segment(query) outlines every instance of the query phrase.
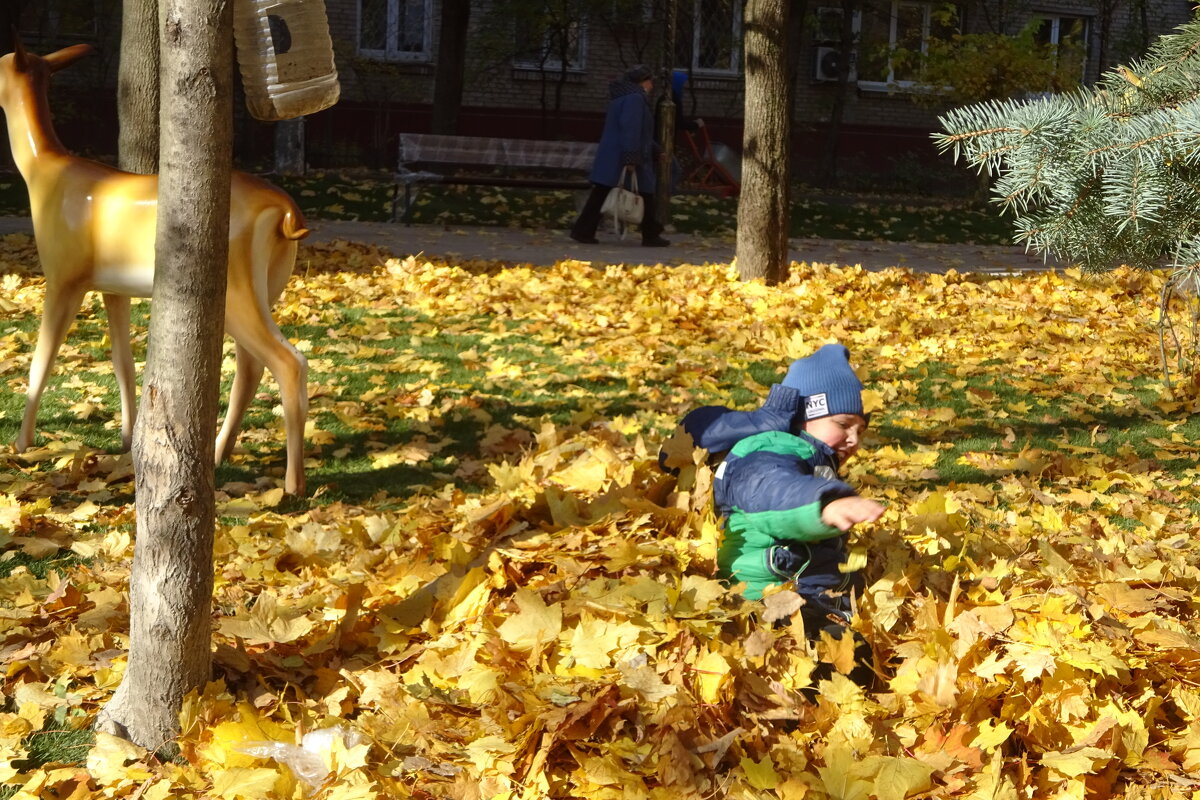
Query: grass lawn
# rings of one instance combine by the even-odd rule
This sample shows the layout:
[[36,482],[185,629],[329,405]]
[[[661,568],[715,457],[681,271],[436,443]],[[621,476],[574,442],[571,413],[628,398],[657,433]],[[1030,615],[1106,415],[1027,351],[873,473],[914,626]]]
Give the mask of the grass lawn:
[[[977,207],[967,201],[864,194],[823,195],[801,185],[794,189],[791,236],[798,237],[868,240],[1006,244],[1011,242],[1011,229],[990,209]],[[429,223],[500,225],[561,229],[569,226],[577,213],[578,193],[569,191],[427,184],[418,188],[413,211],[413,221]],[[349,181],[346,174],[325,173],[299,178],[275,178],[300,202],[305,212],[319,218],[375,220],[390,220],[394,185],[388,175],[360,175]],[[732,233],[736,226],[736,199],[686,193],[672,198],[672,223],[682,232]]]
[[[365,246],[305,247],[311,272],[294,278],[277,309],[282,328],[310,360],[309,497],[282,496],[283,438],[273,383],[261,387],[232,461],[218,469],[214,683],[184,712],[181,762],[165,765],[97,738],[86,772],[73,767],[90,744],[86,726],[120,680],[128,612],[124,599],[134,532],[130,459],[116,451],[119,406],[105,352],[99,298],[91,298],[60,357],[40,417],[38,447],[26,455],[0,454],[0,530],[12,568],[0,578],[0,630],[8,656],[2,695],[24,699],[0,708],[0,754],[14,770],[10,786],[32,780],[57,796],[219,795],[233,778],[290,796],[299,790],[285,768],[237,752],[250,739],[294,740],[297,731],[348,723],[371,743],[340,755],[336,786],[382,797],[451,796],[468,783],[486,797],[532,785],[529,796],[618,797],[692,787],[701,794],[818,792],[959,797],[981,792],[1087,793],[1096,775],[1119,794],[1160,786],[1162,773],[1188,774],[1200,635],[1192,589],[1200,568],[1197,398],[1192,385],[1162,386],[1153,323],[1159,277],[1122,273],[1093,279],[1068,271],[997,280],[812,266],[771,290],[714,267],[489,269],[382,259]],[[845,476],[889,511],[851,539],[868,577],[855,628],[871,643],[881,681],[867,693],[839,675],[809,687],[815,664],[846,665],[837,642],[807,646],[801,633],[711,578],[716,537],[702,465],[686,465],[678,481],[659,471],[655,457],[684,411],[707,402],[754,407],[793,359],[834,338],[850,346],[874,410],[868,440]],[[41,296],[27,237],[0,241],[5,318],[0,347],[0,439],[14,439]],[[144,358],[146,303],[135,306],[137,359]]]
[[[801,238],[996,244],[1011,243],[1012,229],[990,208],[982,208],[962,199],[941,200],[895,195],[848,194],[826,195],[800,185],[794,188],[791,236]],[[496,225],[557,229],[571,226],[580,198],[572,191],[426,184],[418,188],[413,211],[414,222],[456,225]],[[298,178],[277,176],[272,179],[292,194],[306,214],[314,218],[375,221],[391,220],[394,184],[386,173],[326,172]],[[733,233],[736,226],[736,200],[689,193],[672,198],[672,223],[680,232],[707,234]],[[28,198],[19,175],[0,177],[0,215],[28,215]]]

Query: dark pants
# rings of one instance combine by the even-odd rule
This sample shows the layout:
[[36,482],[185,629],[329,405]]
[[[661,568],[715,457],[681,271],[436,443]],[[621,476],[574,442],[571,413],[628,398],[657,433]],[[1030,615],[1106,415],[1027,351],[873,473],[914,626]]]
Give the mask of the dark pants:
[[[772,550],[772,567],[782,574],[791,574],[795,590],[805,601],[799,612],[803,621],[806,637],[814,642],[820,639],[822,631],[837,641],[847,634],[853,638],[856,664],[847,677],[864,688],[872,685],[874,673],[871,667],[873,656],[870,646],[861,636],[848,628],[852,613],[852,595],[861,595],[865,582],[862,572],[841,573],[837,565],[845,561],[845,552],[840,539],[831,539],[824,542],[806,545],[797,543],[789,547],[779,547]],[[811,677],[812,685],[832,677],[833,669],[831,664],[823,662],[818,664]]]
[[[594,183],[585,204],[571,230],[572,235],[579,238],[590,238],[595,236],[601,220],[601,209],[608,194],[613,187]],[[654,194],[639,193],[644,201],[644,215],[640,228],[643,241],[654,240],[662,234],[663,227],[657,220],[654,198]]]

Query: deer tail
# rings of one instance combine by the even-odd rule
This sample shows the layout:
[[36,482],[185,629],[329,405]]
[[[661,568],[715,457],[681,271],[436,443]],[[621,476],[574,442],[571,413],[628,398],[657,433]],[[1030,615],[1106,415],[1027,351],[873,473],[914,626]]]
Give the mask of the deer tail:
[[302,214],[298,208],[293,207],[285,212],[281,221],[280,231],[284,238],[291,240],[298,240],[306,237],[310,234],[310,229],[306,227],[306,223]]

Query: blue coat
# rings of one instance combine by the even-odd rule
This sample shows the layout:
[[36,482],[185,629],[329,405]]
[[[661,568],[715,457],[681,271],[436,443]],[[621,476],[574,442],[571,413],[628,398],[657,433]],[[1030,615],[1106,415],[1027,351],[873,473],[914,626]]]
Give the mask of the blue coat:
[[814,602],[826,591],[844,588],[846,579],[837,566],[846,560],[846,535],[821,521],[821,509],[833,499],[854,495],[854,490],[837,477],[838,457],[830,447],[804,433],[791,433],[793,420],[803,419],[804,397],[796,389],[775,384],[762,407],[753,411],[736,411],[718,405],[699,408],[686,415],[682,424],[697,445],[716,455],[728,450],[714,475],[714,502],[726,525],[718,557],[718,567],[726,578],[746,583],[745,595],[752,600],[760,598],[765,587],[793,580],[799,593]]
[[655,165],[654,116],[648,96],[641,86],[627,81],[615,81],[610,86],[611,100],[607,110],[604,125],[589,180],[598,185],[616,186],[626,165],[632,165],[636,167],[639,194],[654,194],[656,186]]
[[683,429],[691,435],[695,446],[703,448],[713,454],[722,454],[732,448],[740,440],[765,431],[790,431],[793,421],[803,418],[804,396],[796,389],[775,383],[770,389],[767,399],[760,408],[750,411],[736,411],[723,406],[704,406],[689,412],[682,421]]

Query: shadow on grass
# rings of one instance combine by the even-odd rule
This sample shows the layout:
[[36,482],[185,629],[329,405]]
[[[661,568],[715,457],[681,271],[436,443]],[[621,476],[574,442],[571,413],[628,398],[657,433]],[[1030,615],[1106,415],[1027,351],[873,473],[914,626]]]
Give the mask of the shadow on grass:
[[83,764],[95,740],[94,732],[89,729],[74,730],[61,728],[61,724],[51,720],[43,730],[32,733],[23,740],[28,758],[13,761],[13,767],[21,772],[29,772],[52,764],[75,765]]
[[[1037,421],[1006,419],[990,424],[974,421],[968,424],[935,431],[921,431],[890,425],[881,425],[876,432],[889,443],[906,450],[932,447],[949,441],[960,444],[973,442],[991,443],[991,447],[979,448],[981,452],[1018,453],[1028,447],[1036,447],[1048,452],[1072,455],[1070,448],[1064,448],[1064,438],[1073,447],[1088,447],[1091,436],[1098,429],[1120,444],[1128,444],[1136,454],[1136,458],[1115,454],[1103,454],[1115,469],[1117,464],[1125,471],[1143,472],[1195,467],[1195,460],[1182,455],[1176,459],[1163,459],[1156,456],[1157,448],[1145,440],[1162,432],[1157,423],[1142,415],[1097,409],[1088,419],[1065,417]],[[960,483],[991,483],[999,477],[995,471],[958,463],[963,451],[974,448],[956,448],[943,454],[933,468],[940,474],[935,478],[907,483],[917,488],[932,489],[949,481]],[[995,445],[1008,435],[1008,429],[1012,432],[1012,443],[1003,449]],[[1034,470],[1014,470],[1012,474],[1033,474]],[[1050,464],[1037,474],[1043,474]]]

